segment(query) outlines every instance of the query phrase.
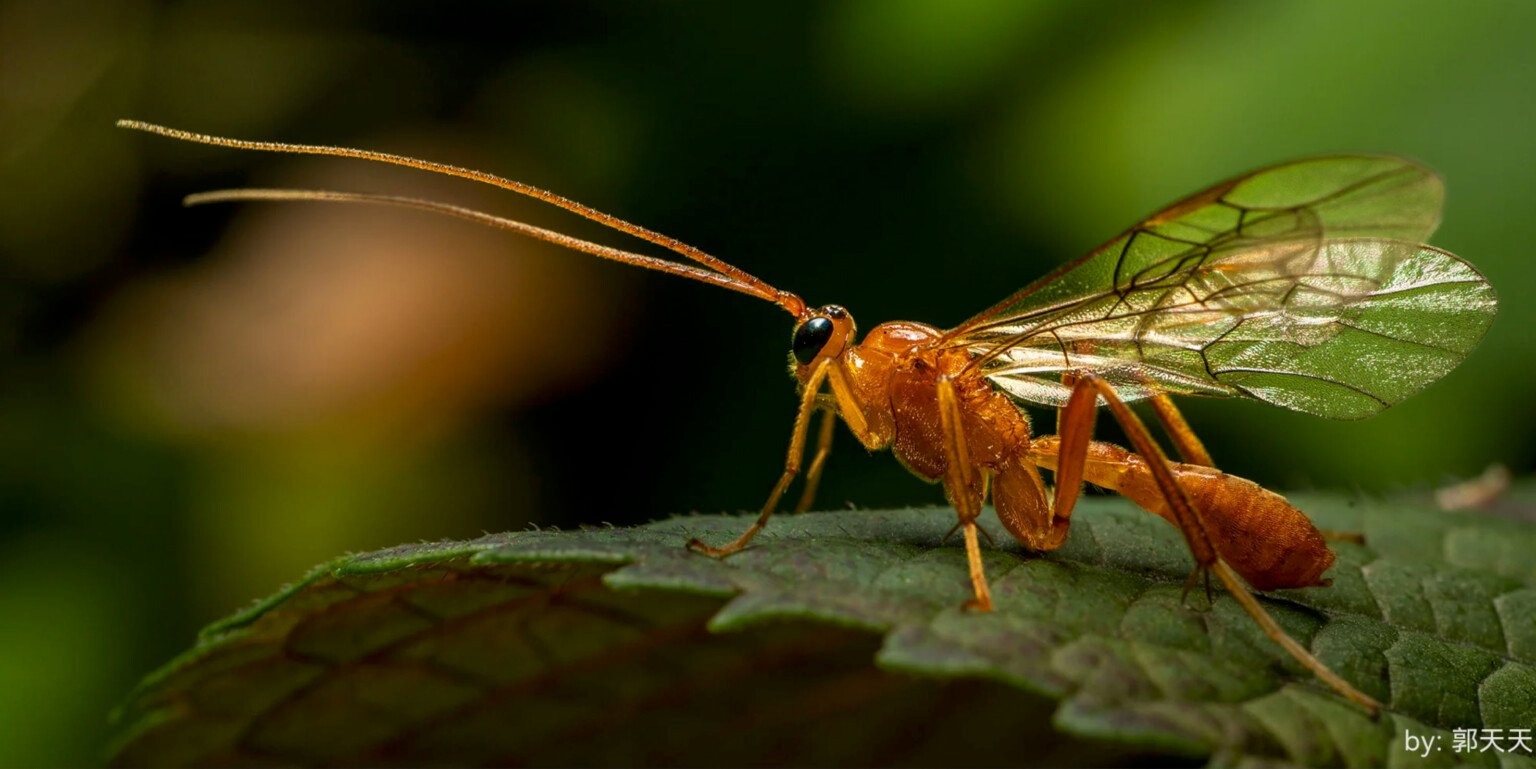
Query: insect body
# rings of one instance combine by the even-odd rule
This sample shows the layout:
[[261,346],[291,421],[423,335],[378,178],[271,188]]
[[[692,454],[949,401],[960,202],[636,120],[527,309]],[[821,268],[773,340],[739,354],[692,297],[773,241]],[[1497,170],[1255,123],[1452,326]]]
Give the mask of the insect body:
[[[1479,343],[1497,308],[1492,288],[1474,268],[1449,253],[1420,244],[1437,225],[1444,192],[1437,176],[1416,164],[1392,157],[1346,156],[1305,159],[1240,176],[1179,202],[951,330],[901,320],[876,326],[860,339],[850,312],[834,304],[818,308],[702,251],[535,187],[472,170],[356,149],[243,141],[201,135],[130,121],[118,125],[178,138],[237,148],[357,157],[478,180],[551,203],[678,253],[692,265],[603,246],[517,221],[417,198],[306,190],[231,190],[190,196],[189,203],[223,200],[326,200],[404,205],[470,219],[610,259],[691,278],[771,301],[796,317],[790,348],[800,399],[784,469],[755,521],[737,540],[717,546],[695,540],[688,547],[720,558],[742,550],[766,524],[804,465],[807,475],[798,508],[810,506],[839,419],[870,450],[889,449],[914,475],[943,484],[965,541],[974,610],[992,609],[976,521],[988,497],[1005,527],[1024,547],[1045,552],[1063,544],[1083,481],[1117,491],[1181,529],[1197,565],[1187,587],[1214,574],[1269,636],[1341,694],[1373,711],[1379,704],[1328,669],[1281,629],[1243,583],[1262,590],[1321,585],[1334,556],[1322,534],[1282,497],[1218,469],[1168,396],[1178,394],[1246,397],[1329,418],[1364,418],[1410,395],[1452,370]],[[1095,414],[1101,401],[1124,429],[1132,449],[1091,440]],[[1147,399],[1182,461],[1172,462],[1127,403]],[[1057,409],[1056,434],[1037,436],[1021,403]],[[804,460],[816,412],[824,413],[809,465]],[[1038,468],[1055,474],[1049,492]]]

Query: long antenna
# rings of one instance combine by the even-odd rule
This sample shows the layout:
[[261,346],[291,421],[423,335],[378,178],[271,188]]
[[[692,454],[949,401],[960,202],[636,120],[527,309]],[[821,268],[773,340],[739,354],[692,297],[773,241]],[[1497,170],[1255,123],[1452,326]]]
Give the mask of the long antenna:
[[419,209],[455,217],[497,228],[512,231],[540,240],[599,257],[685,277],[773,301],[773,297],[766,297],[754,286],[747,285],[719,273],[655,257],[610,247],[516,220],[446,203],[410,197],[379,194],[303,189],[240,188],[202,192],[186,196],[182,201],[188,206],[237,201],[309,201],[367,203]]
[[472,180],[534,198],[669,250],[708,268],[703,271],[665,260],[603,246],[524,223],[454,206],[410,198],[315,191],[283,190],[256,190],[262,194],[243,195],[241,190],[228,190],[188,199],[188,204],[228,200],[319,200],[384,203],[434,211],[517,232],[597,256],[686,277],[732,289],[770,301],[799,318],[806,314],[806,305],[798,295],[774,287],[727,262],[677,240],[610,215],[541,188],[477,170],[380,152],[345,147],[245,140],[196,133],[135,120],[118,120],[116,126],[191,142],[238,149],[293,154],[310,154],[354,158],[401,166]]

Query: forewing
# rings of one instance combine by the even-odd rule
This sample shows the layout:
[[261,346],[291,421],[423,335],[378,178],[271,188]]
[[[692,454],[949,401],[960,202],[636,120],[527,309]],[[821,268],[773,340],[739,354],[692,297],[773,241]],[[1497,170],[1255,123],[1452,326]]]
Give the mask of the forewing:
[[1162,281],[1104,294],[1010,324],[988,326],[956,341],[970,348],[990,380],[1019,399],[1051,406],[1063,406],[1070,392],[1061,382],[1062,372],[1091,371],[1108,380],[1128,399],[1144,397],[1152,390],[1173,393],[1246,396],[1307,413],[1339,419],[1363,418],[1407,397],[1448,373],[1477,345],[1497,311],[1493,289],[1473,267],[1446,251],[1405,241],[1361,238],[1329,240],[1278,240],[1216,249],[1196,266],[1166,275]]
[[952,338],[963,337],[989,326],[1014,325],[1030,316],[1179,276],[1195,269],[1215,253],[1246,250],[1248,244],[1282,241],[1321,241],[1327,238],[1368,237],[1419,242],[1428,238],[1438,224],[1444,195],[1440,178],[1427,168],[1401,158],[1372,156],[1335,156],[1303,159],[1246,174],[1196,194],[1156,214],[1097,249],[1037,281],[949,332]]

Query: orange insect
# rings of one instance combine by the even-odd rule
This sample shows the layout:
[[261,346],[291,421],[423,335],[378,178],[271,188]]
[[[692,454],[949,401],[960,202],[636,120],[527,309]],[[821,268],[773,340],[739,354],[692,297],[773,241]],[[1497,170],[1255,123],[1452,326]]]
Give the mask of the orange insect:
[[[1452,254],[1422,244],[1438,223],[1444,192],[1438,177],[1420,165],[1393,157],[1349,156],[1311,158],[1252,172],[1192,195],[948,331],[906,320],[884,323],[858,340],[853,317],[841,306],[808,307],[802,299],[690,246],[538,188],[481,172],[394,155],[347,148],[246,141],[201,135],[133,121],[118,125],[185,140],[244,149],[354,157],[472,179],[536,198],[673,251],[696,266],[604,246],[520,222],[450,205],[411,198],[327,191],[240,189],[192,195],[188,203],[228,200],[322,200],[392,204],[439,212],[499,227],[608,259],[679,275],[767,300],[793,314],[792,371],[801,393],[785,465],[756,521],[738,539],[718,546],[691,540],[689,548],[719,558],[740,551],[765,526],[802,466],[813,414],[824,413],[798,508],[810,506],[839,417],[868,450],[889,449],[916,476],[943,484],[965,540],[975,610],[993,608],[975,523],[988,496],[1005,528],[1030,550],[1047,551],[1063,544],[1083,481],[1117,491],[1180,528],[1197,565],[1185,589],[1214,573],[1267,635],[1341,694],[1374,712],[1380,705],[1332,672],[1280,628],[1242,582],[1260,590],[1320,586],[1335,557],[1321,533],[1285,499],[1249,481],[1219,471],[1168,395],[1242,396],[1329,418],[1368,417],[1447,374],[1476,347],[1496,312],[1495,293],[1480,273]],[[1172,462],[1126,402],[1147,399],[1183,462]],[[1124,429],[1134,451],[1091,439],[1100,400]],[[1021,403],[1057,408],[1056,435],[1036,436]],[[1048,492],[1040,468],[1054,472],[1055,489]]]

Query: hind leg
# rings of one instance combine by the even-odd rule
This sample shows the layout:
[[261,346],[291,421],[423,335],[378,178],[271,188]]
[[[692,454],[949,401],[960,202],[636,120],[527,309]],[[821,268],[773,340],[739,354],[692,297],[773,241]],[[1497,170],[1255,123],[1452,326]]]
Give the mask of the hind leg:
[[1098,399],[1102,397],[1111,413],[1123,428],[1136,453],[1143,459],[1170,514],[1169,518],[1183,533],[1198,566],[1185,590],[1199,577],[1214,573],[1238,603],[1269,637],[1338,693],[1374,714],[1381,705],[1337,675],[1285,632],[1274,620],[1227,564],[1218,557],[1205,522],[1176,477],[1172,464],[1143,424],[1108,383],[1088,373],[1079,378],[1060,420],[1061,429],[1058,479],[1071,478],[1074,486],[1081,482]]
[[[1184,463],[1188,464],[1215,467],[1214,461],[1172,400],[1164,393],[1156,392],[1149,399],[1153,410]],[[1365,541],[1364,533],[1337,530],[1319,530],[1324,539],[1333,542],[1346,542],[1363,545]]]

